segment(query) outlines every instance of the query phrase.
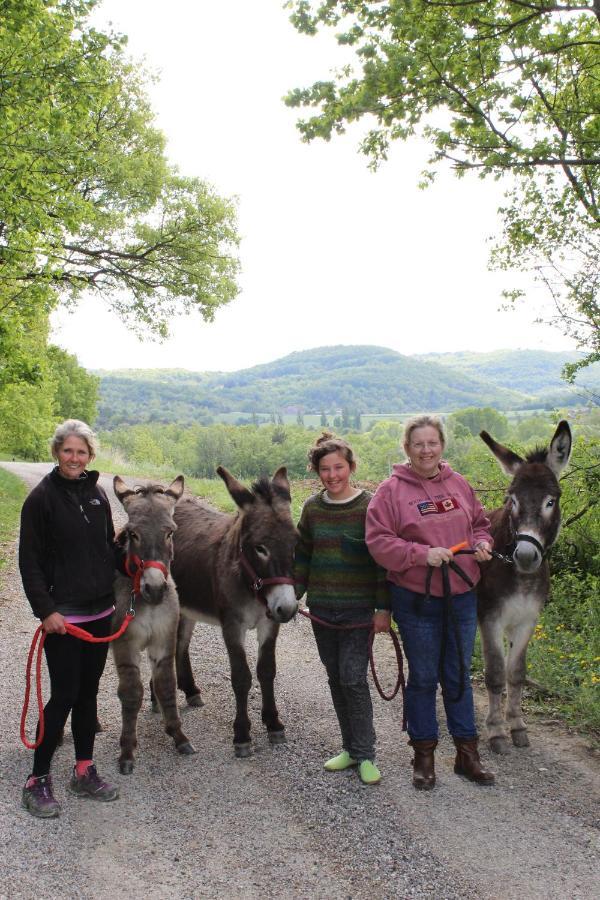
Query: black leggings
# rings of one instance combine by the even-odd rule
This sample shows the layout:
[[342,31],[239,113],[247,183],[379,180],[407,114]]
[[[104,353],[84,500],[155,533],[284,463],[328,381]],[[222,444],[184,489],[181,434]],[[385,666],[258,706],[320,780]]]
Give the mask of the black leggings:
[[[34,754],[33,775],[37,777],[47,773],[70,711],[76,760],[92,759],[94,746],[97,716],[97,697],[99,682],[104,669],[108,650],[108,643],[90,643],[68,634],[62,635],[53,633],[46,636],[44,648],[50,678],[51,696],[44,710],[44,739]],[[98,638],[110,635],[111,614],[100,619],[82,623],[80,627]]]

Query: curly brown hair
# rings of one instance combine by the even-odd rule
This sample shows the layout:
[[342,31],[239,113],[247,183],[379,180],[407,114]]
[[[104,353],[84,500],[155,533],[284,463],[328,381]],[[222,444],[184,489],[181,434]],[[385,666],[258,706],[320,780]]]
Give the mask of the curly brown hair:
[[353,471],[356,467],[357,461],[354,453],[350,445],[344,440],[336,436],[330,432],[324,431],[312,447],[308,450],[308,470],[313,471],[318,473],[320,460],[328,454],[337,452],[341,454],[349,464]]

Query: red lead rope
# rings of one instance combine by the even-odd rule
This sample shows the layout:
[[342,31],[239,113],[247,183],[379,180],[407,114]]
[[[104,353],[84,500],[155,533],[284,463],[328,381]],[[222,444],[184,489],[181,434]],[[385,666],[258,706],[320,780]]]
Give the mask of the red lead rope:
[[[22,743],[29,749],[37,749],[42,742],[44,735],[44,708],[42,694],[41,674],[42,652],[46,636],[41,624],[34,634],[28,656],[26,672],[26,686],[20,728],[20,735]],[[28,710],[31,686],[31,671],[33,659],[37,646],[36,671],[36,688],[39,724],[37,740],[33,743],[28,741],[25,734],[26,719]],[[65,622],[67,633],[91,643],[105,643],[114,641],[122,635],[129,625],[130,621],[134,618],[134,614],[128,612],[118,631],[111,635],[104,637],[95,637],[83,629],[71,623]]]

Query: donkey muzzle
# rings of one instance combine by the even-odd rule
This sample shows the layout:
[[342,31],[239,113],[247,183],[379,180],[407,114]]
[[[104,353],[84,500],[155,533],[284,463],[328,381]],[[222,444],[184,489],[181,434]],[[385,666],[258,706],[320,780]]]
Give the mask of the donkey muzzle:
[[164,576],[160,570],[151,568],[145,569],[141,580],[140,589],[141,595],[144,601],[151,605],[157,605],[161,603],[164,597],[167,582]]
[[286,623],[295,616],[298,610],[298,603],[293,585],[288,585],[282,584],[273,586],[268,590],[267,601],[267,607],[271,618],[278,623]]
[[540,566],[544,557],[544,549],[538,540],[529,535],[518,534],[513,555],[513,560],[519,571],[525,574],[530,574],[536,571]]

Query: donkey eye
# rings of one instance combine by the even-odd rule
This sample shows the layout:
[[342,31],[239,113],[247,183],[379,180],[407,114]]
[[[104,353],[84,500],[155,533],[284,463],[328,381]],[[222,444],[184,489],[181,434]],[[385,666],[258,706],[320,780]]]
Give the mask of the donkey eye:
[[173,530],[168,530],[170,531],[167,531],[165,536],[167,540],[171,540],[173,538],[173,534],[174,534]]
[[139,542],[139,536],[136,532],[132,530],[128,530],[128,535],[130,540]]
[[549,498],[546,503],[546,508],[550,508],[554,506],[556,502],[557,501],[553,498]]
[[269,557],[269,551],[265,546],[261,544],[257,544],[254,548],[257,555],[265,558],[265,559]]

